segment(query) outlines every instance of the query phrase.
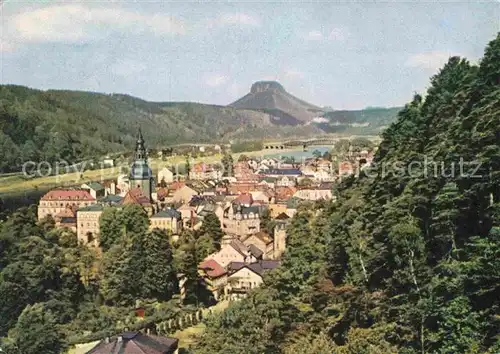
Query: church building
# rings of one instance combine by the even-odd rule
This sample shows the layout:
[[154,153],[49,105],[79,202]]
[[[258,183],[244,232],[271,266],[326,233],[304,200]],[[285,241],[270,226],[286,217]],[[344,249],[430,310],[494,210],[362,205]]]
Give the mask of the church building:
[[142,135],[141,131],[139,128],[138,138],[136,142],[134,161],[130,169],[129,179],[130,191],[137,188],[141,190],[143,195],[151,201],[154,181],[152,171],[148,164],[147,157],[147,152],[145,146],[145,142]]

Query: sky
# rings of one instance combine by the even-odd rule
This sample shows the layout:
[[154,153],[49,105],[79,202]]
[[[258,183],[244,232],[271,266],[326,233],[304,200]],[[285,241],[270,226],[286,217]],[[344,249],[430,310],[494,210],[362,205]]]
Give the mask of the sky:
[[402,105],[410,100],[415,92],[424,93],[430,79],[451,55],[461,55],[476,63],[480,59],[487,44],[500,30],[500,0],[482,2],[350,1],[185,1],[28,1],[0,0],[0,83],[22,85],[42,89],[65,89],[128,94],[152,101],[190,101],[226,105],[248,93],[253,82],[261,80],[277,80],[292,94],[311,103],[336,109],[360,109],[370,106],[385,107]]

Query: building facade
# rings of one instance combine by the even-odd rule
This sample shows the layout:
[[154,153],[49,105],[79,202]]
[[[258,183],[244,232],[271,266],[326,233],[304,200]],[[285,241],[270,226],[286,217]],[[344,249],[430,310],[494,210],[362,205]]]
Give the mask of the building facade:
[[98,247],[99,245],[99,220],[102,214],[104,207],[98,204],[94,204],[83,208],[80,208],[77,212],[77,233],[78,241],[81,243]]
[[58,189],[47,192],[40,200],[38,210],[38,221],[49,215],[53,216],[53,217],[69,208],[74,210],[91,205],[96,204],[96,199],[86,190],[79,190]]

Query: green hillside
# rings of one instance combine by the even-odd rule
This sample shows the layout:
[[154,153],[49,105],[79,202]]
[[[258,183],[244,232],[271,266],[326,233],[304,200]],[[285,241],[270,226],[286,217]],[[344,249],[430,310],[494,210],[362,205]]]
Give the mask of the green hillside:
[[[120,152],[131,149],[138,126],[142,128],[149,147],[160,147],[181,143],[226,142],[230,140],[249,140],[317,135],[325,133],[321,126],[311,125],[284,125],[266,112],[187,102],[172,102],[166,103],[150,102],[127,95],[72,91],[42,91],[14,85],[1,85],[0,90],[0,147],[3,155],[0,161],[0,173],[18,171],[24,161],[55,161],[63,159],[69,162],[77,162],[86,158],[100,157],[109,153]],[[361,131],[353,126],[337,131],[344,134],[375,134],[379,133],[370,126]],[[368,114],[364,119],[371,120],[372,116]],[[379,117],[372,117],[378,121]]]
[[0,162],[0,173],[18,170],[22,161],[52,161],[63,159],[70,161],[77,161],[83,158],[96,157],[112,152],[124,151],[131,148],[139,125],[147,138],[150,147],[169,145],[184,142],[217,142],[236,130],[266,125],[267,115],[255,112],[241,111],[229,108],[191,103],[181,103],[165,104],[148,102],[130,96],[120,95],[109,95],[87,92],[57,91],[41,91],[19,86],[0,86],[0,145],[3,157]]
[[264,278],[264,286],[251,292],[247,298],[232,305],[223,313],[208,322],[206,331],[193,352],[198,354],[227,353],[255,354],[266,353],[372,354],[461,353],[500,353],[500,347],[500,154],[500,33],[489,45],[479,66],[454,56],[432,79],[425,99],[417,94],[398,115],[397,121],[386,130],[372,166],[355,177],[346,178],[334,191],[338,198],[336,203],[322,202],[303,206],[294,217],[288,229],[286,254],[281,267]]

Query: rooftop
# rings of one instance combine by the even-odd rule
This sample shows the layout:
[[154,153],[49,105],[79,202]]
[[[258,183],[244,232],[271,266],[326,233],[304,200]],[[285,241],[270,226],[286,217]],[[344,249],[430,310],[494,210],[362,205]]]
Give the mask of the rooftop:
[[152,216],[150,217],[153,218],[172,218],[177,219],[181,218],[181,214],[176,210],[172,208],[168,208],[160,211]]
[[172,354],[178,349],[178,339],[158,336],[145,335],[139,332],[125,332],[120,335],[112,338],[109,340],[102,340],[93,348],[85,354]]
[[123,198],[119,195],[116,195],[110,194],[106,196],[100,199],[99,198],[99,202],[103,203],[116,204],[121,202]]
[[55,189],[57,190],[52,190],[46,193],[41,199],[45,201],[60,200],[75,201],[95,201],[95,198],[86,190],[81,190],[73,189],[75,190],[61,189]]
[[204,261],[198,266],[198,269],[204,270],[206,274],[211,278],[216,278],[226,274],[226,271],[219,263],[212,259],[208,259]]
[[94,204],[86,207],[80,208],[76,211],[81,212],[94,212],[101,211],[105,208],[100,204]]
[[89,188],[93,190],[98,191],[104,190],[104,186],[103,186],[99,183],[95,182],[91,182],[86,184]]
[[277,268],[280,264],[280,262],[276,260],[262,260],[257,262],[249,264],[244,262],[232,262],[228,264],[228,270],[230,274],[233,274],[239,270],[246,267],[258,275],[262,276],[265,271],[270,270]]
[[149,197],[145,196],[143,193],[142,189],[141,189],[137,187],[130,190],[127,193],[121,202],[123,205],[132,204],[146,205],[150,204],[150,200]]

